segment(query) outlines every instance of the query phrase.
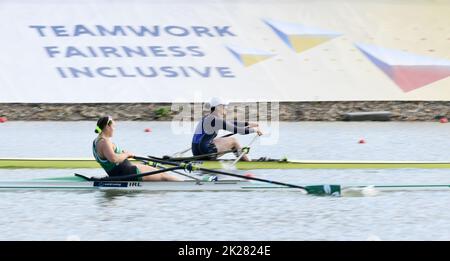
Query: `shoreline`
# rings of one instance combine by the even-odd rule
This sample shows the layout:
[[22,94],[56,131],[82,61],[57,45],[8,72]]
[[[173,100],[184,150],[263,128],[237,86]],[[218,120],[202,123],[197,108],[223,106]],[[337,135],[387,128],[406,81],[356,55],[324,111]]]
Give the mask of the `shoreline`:
[[[450,101],[329,101],[312,101],[310,102],[282,102],[270,104],[266,102],[250,103],[231,103],[229,107],[234,111],[239,119],[267,120],[292,121],[343,121],[345,113],[366,112],[374,112],[385,111],[390,112],[390,121],[435,121],[441,117],[450,117]],[[0,117],[5,117],[10,121],[71,121],[96,120],[101,116],[110,115],[119,120],[144,121],[169,121],[180,116],[180,106],[190,105],[188,109],[194,111],[194,106],[197,113],[193,114],[185,111],[183,119],[192,120],[198,120],[202,114],[207,113],[208,109],[201,103],[98,103],[8,103],[0,103]],[[268,106],[269,113],[264,112]],[[274,111],[270,114],[271,107]]]

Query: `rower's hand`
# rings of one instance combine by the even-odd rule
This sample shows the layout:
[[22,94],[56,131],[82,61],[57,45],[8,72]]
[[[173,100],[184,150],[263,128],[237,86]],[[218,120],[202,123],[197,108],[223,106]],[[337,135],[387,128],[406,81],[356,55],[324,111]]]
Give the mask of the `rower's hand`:
[[127,158],[133,158],[135,156],[134,153],[129,152],[127,151],[123,151],[123,153],[127,155]]

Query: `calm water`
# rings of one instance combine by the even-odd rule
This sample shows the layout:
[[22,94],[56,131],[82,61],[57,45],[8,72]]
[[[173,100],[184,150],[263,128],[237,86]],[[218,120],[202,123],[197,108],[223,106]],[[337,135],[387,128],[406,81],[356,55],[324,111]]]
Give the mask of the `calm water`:
[[[450,240],[450,191],[385,192],[373,197],[344,197],[338,198],[306,196],[293,192],[141,192],[83,191],[0,191],[0,240],[210,240]],[[285,156],[294,159],[401,160],[450,160],[450,124],[424,123],[280,123],[279,142],[275,145],[254,144],[251,151],[251,157],[268,156],[275,158]],[[91,155],[91,142],[94,137],[93,122],[9,122],[0,126],[0,157],[87,157]],[[425,170],[402,169],[398,170],[269,170],[250,171],[256,176],[288,182],[303,184],[331,183],[348,184],[354,183],[371,184],[450,184],[450,173],[446,170]],[[163,155],[182,150],[189,146],[189,134],[173,135],[169,123],[141,122],[118,122],[115,142],[137,154]],[[75,172],[96,175],[102,174],[100,170],[90,169],[86,170],[0,170],[1,180],[70,175]],[[243,144],[248,143],[252,137],[239,137]],[[361,138],[365,138],[366,144],[356,143]],[[143,128],[151,128],[153,132],[145,133]]]

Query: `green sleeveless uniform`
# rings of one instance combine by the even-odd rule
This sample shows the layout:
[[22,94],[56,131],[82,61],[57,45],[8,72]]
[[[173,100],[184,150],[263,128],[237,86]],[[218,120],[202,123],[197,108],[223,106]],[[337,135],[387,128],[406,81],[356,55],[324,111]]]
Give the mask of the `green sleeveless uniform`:
[[[122,176],[134,174],[139,174],[140,172],[138,168],[126,159],[120,163],[109,162],[109,160],[101,158],[97,151],[97,144],[100,140],[105,138],[98,136],[93,142],[93,148],[92,146],[93,154],[95,159],[107,173],[110,176]],[[118,147],[120,146],[115,145],[114,153],[119,154],[123,153],[123,150]],[[134,181],[141,180],[141,178],[134,178],[130,179],[128,178],[124,180],[128,180]]]

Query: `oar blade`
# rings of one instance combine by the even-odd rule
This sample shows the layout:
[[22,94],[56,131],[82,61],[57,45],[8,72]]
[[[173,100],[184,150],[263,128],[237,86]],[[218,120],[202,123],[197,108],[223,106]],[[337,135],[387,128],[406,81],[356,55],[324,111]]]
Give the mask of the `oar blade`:
[[339,185],[309,185],[304,187],[306,188],[308,194],[320,196],[340,196],[341,194],[341,186]]

